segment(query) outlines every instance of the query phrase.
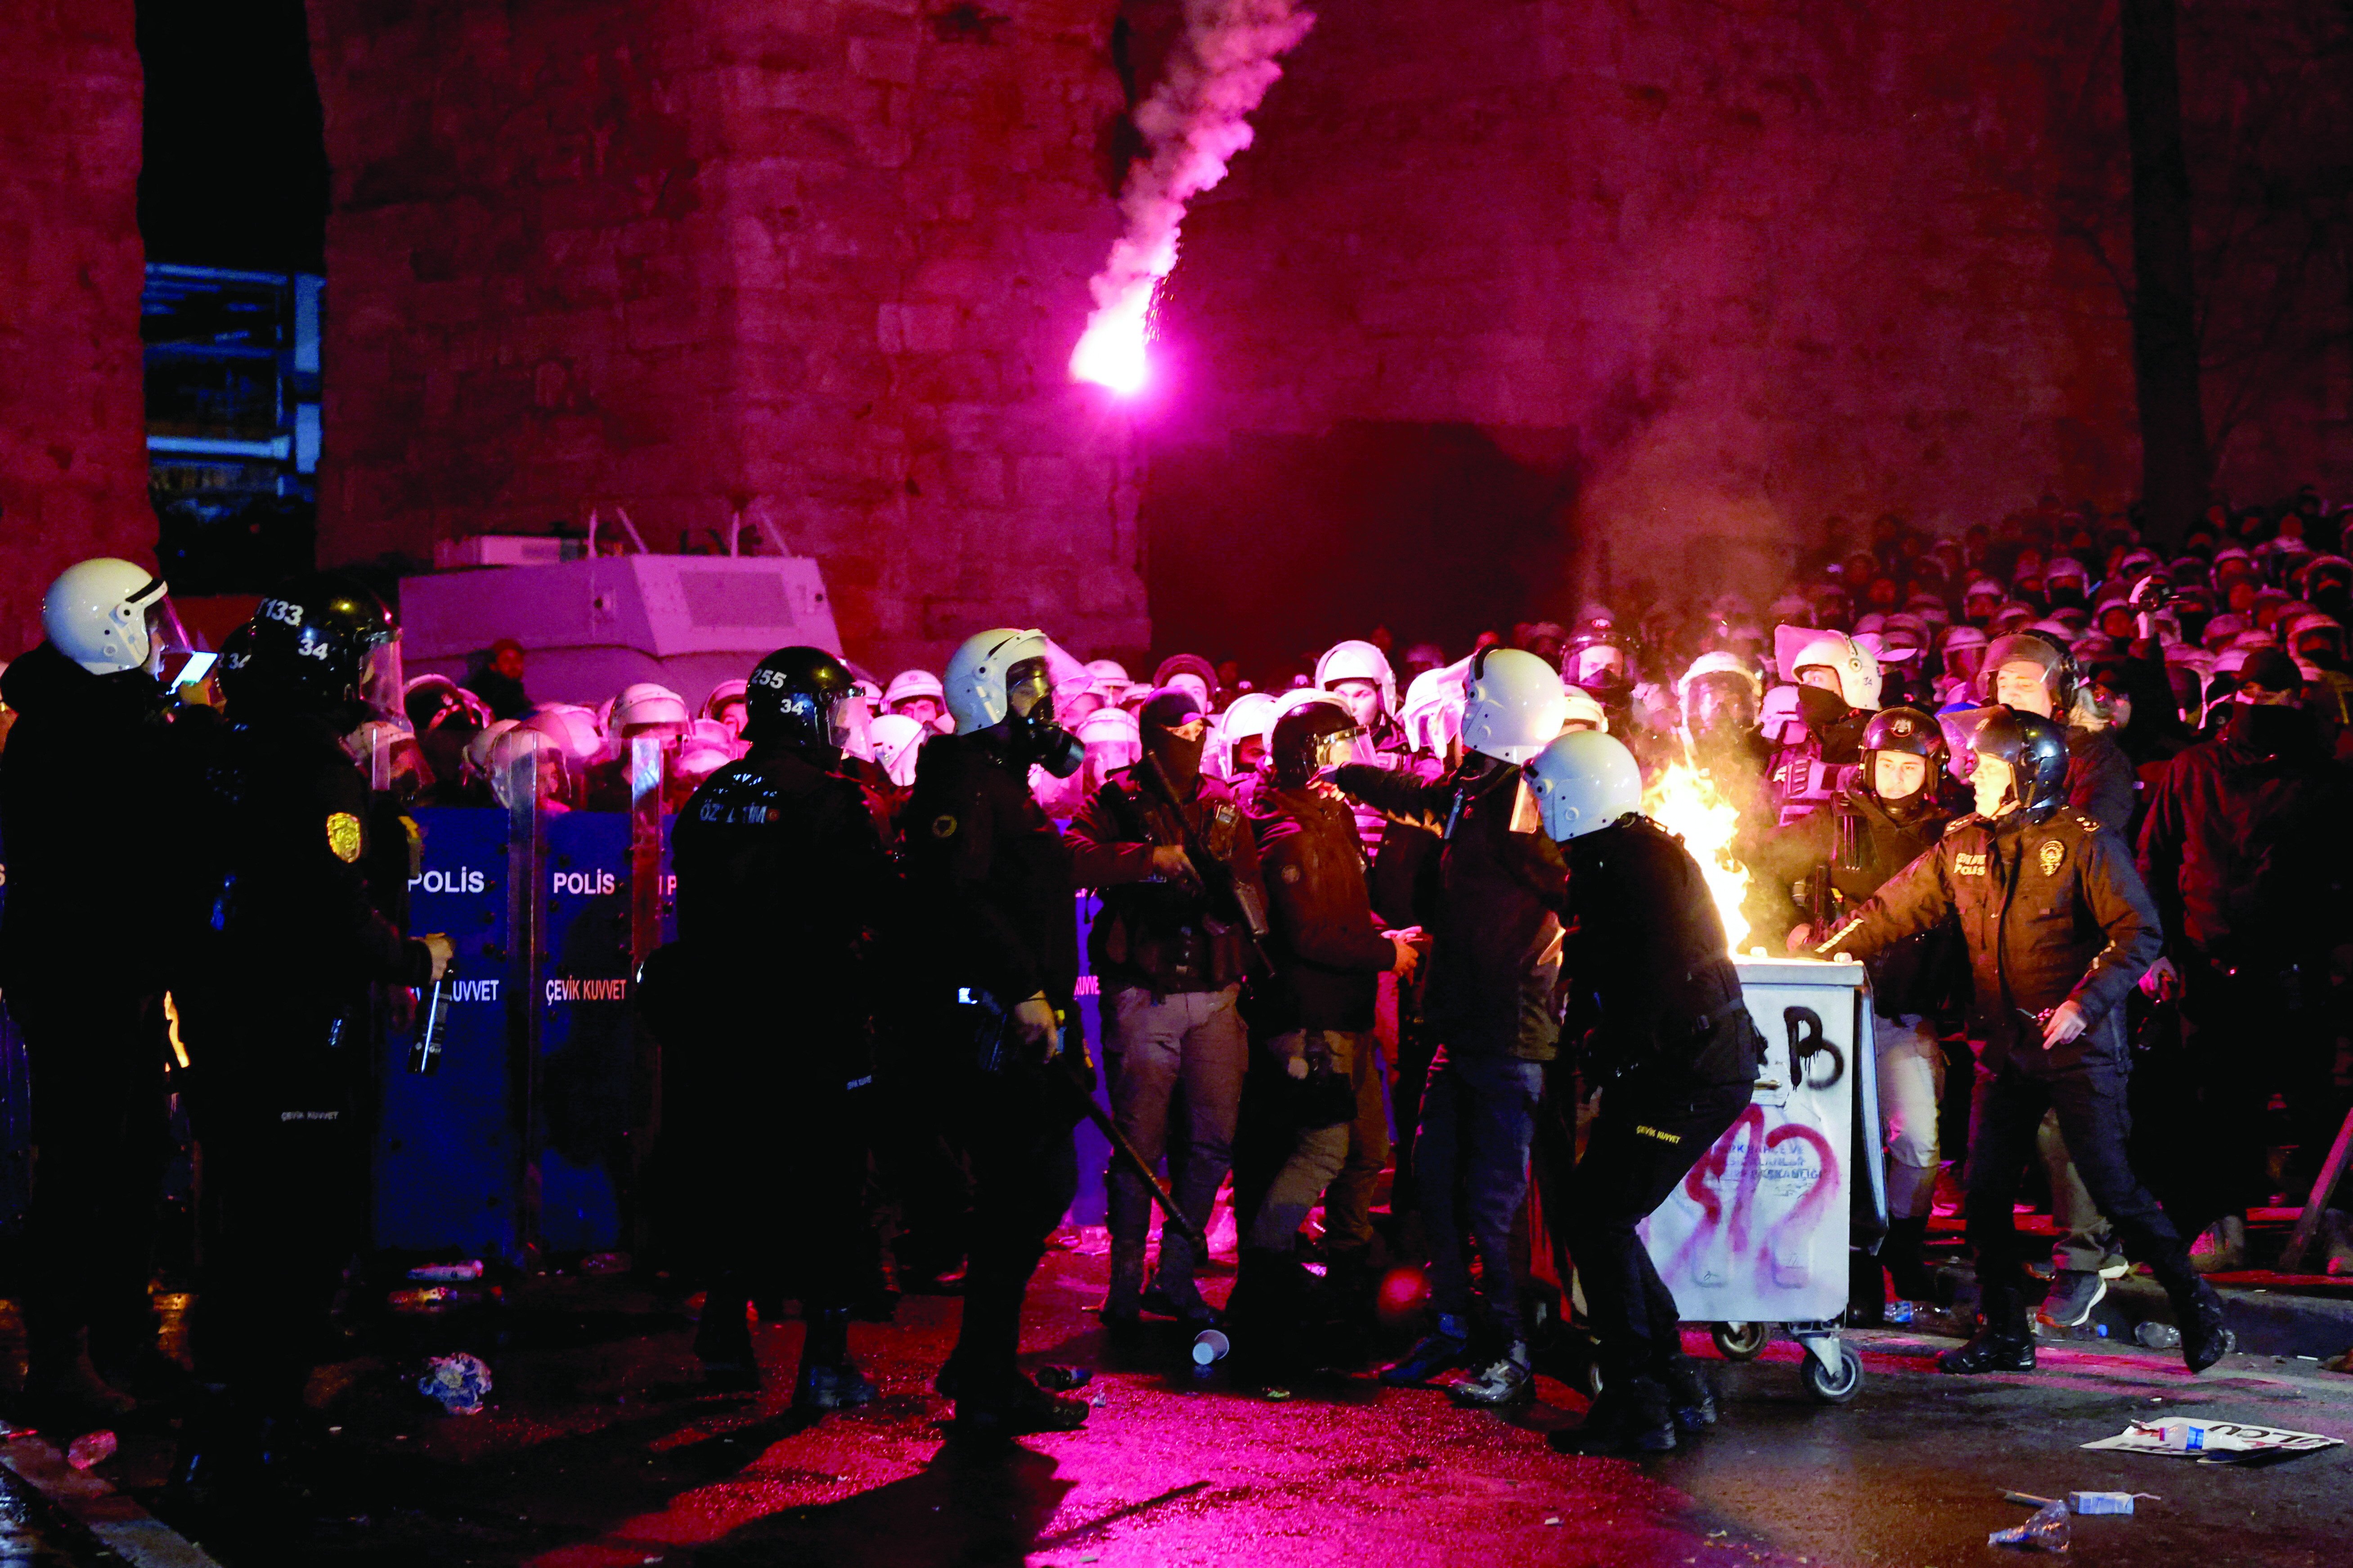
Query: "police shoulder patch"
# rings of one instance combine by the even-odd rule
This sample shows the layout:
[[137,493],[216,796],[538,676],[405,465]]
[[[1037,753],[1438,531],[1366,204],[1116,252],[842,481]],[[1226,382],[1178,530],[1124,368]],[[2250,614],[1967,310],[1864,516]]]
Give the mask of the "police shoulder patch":
[[1978,823],[1981,819],[1974,815],[1966,815],[1955,818],[1948,823],[1944,830],[1945,836],[1949,837]]
[[931,824],[930,830],[934,838],[944,839],[954,837],[958,830],[959,823],[955,815],[944,813],[935,817]]
[[326,835],[330,850],[341,860],[347,864],[355,862],[361,856],[363,845],[362,826],[357,816],[350,813],[337,812],[329,815],[326,820]]
[[2065,847],[2060,840],[2054,838],[2045,840],[2039,847],[2037,854],[2039,867],[2043,876],[2050,877],[2058,870],[2065,858]]

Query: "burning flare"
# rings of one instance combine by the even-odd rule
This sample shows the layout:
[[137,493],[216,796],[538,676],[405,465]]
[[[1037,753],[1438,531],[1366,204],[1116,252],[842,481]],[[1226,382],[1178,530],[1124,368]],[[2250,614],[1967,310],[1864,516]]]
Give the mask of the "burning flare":
[[1643,812],[1680,837],[1701,868],[1724,925],[1729,952],[1739,953],[1750,930],[1741,907],[1749,882],[1749,871],[1731,858],[1730,851],[1737,825],[1737,809],[1722,798],[1712,783],[1688,764],[1678,763],[1668,768],[1658,783],[1644,791]]
[[1176,264],[1178,234],[1187,201],[1223,179],[1231,158],[1253,140],[1247,118],[1282,73],[1275,58],[1299,42],[1314,24],[1313,15],[1293,9],[1293,0],[1184,0],[1185,32],[1170,58],[1166,74],[1134,115],[1149,153],[1130,167],[1120,202],[1126,225],[1104,268],[1089,283],[1095,307],[1070,363],[1072,379],[1096,383],[1124,395],[1140,389],[1147,376],[1152,308],[1157,285]]

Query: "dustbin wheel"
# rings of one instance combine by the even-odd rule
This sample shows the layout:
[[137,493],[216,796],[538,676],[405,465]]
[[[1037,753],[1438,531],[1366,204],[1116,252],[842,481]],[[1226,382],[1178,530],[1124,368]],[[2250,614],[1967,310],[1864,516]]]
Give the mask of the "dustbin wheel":
[[1803,1356],[1800,1367],[1801,1379],[1808,1393],[1818,1402],[1840,1405],[1853,1399],[1859,1391],[1862,1374],[1862,1364],[1859,1352],[1851,1344],[1841,1342],[1838,1346],[1838,1370],[1834,1373],[1825,1370],[1820,1362],[1810,1352]]
[[1729,1361],[1746,1362],[1754,1360],[1763,1352],[1770,1340],[1769,1325],[1754,1322],[1725,1322],[1714,1325],[1711,1331],[1714,1342],[1720,1354]]

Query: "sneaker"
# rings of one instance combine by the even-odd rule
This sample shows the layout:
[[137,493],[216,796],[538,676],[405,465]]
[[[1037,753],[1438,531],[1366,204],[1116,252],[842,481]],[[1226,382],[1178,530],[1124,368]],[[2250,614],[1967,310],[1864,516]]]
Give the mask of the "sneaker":
[[797,1372],[792,1403],[795,1409],[828,1411],[863,1406],[878,1398],[879,1389],[854,1363],[845,1358],[834,1364],[802,1365]]
[[1438,1374],[1464,1365],[1468,1355],[1468,1322],[1463,1319],[1441,1315],[1436,1331],[1419,1341],[1404,1358],[1380,1370],[1379,1380],[1384,1385],[1398,1387],[1427,1386]]
[[1671,1358],[1661,1380],[1669,1398],[1673,1423],[1679,1432],[1688,1434],[1716,1423],[1718,1416],[1711,1381],[1702,1364],[1696,1359],[1678,1353]]
[[1591,1406],[1581,1426],[1550,1434],[1546,1443],[1556,1452],[1588,1456],[1659,1454],[1672,1452],[1679,1440],[1667,1390],[1652,1378],[1640,1377],[1629,1380],[1625,1385],[1609,1384]]
[[1534,1375],[1525,1342],[1514,1342],[1504,1354],[1472,1373],[1468,1378],[1450,1384],[1446,1392],[1456,1405],[1476,1408],[1503,1409],[1533,1400],[1535,1393]]
[[1989,1323],[1983,1326],[1966,1345],[1941,1353],[1936,1360],[1939,1370],[1949,1374],[1971,1375],[1995,1372],[2021,1372],[2035,1370],[2037,1351],[2030,1330],[1998,1328]]
[[2200,1236],[2192,1249],[2192,1265],[2200,1274],[2236,1272],[2248,1267],[2247,1242],[2243,1217],[2236,1215],[2226,1215]]
[[2323,1217],[2324,1256],[2323,1272],[2331,1277],[2353,1276],[2353,1217],[2339,1210],[2327,1210]]
[[2068,1270],[2057,1274],[2039,1312],[2042,1321],[2058,1328],[2073,1328],[2088,1321],[2094,1308],[2107,1294],[2107,1282],[2100,1272]]

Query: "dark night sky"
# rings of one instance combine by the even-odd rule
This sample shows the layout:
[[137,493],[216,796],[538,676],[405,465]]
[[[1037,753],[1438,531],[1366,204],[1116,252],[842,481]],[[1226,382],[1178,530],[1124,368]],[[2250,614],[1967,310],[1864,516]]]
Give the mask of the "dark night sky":
[[302,0],[137,0],[138,40],[145,68],[144,161],[140,182],[139,216],[150,261],[280,270],[322,270],[328,182],[318,95],[310,66]]

